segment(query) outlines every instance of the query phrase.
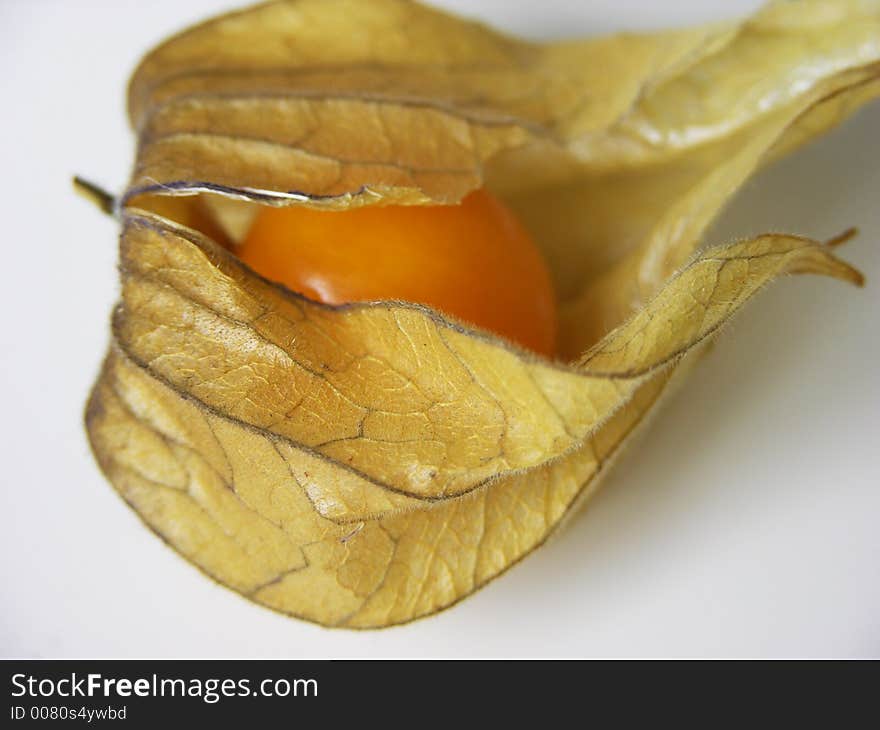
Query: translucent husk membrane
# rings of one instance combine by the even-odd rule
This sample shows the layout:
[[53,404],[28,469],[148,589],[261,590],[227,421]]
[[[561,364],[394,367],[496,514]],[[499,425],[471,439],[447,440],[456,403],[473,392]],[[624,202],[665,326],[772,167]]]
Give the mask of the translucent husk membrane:
[[[771,234],[696,254],[701,237],[723,205],[755,170],[832,126],[880,91],[880,4],[872,2],[773,3],[748,21],[681,31],[540,44],[527,43],[408,1],[303,0],[268,3],[204,23],[171,39],[146,56],[131,81],[128,106],[140,142],[133,178],[121,201],[122,300],[114,315],[113,342],[86,413],[90,438],[102,468],[116,489],[165,541],[215,579],[265,606],[326,625],[382,627],[436,612],[471,593],[542,543],[570,510],[592,492],[610,460],[682,368],[753,293],[781,273],[818,272],[859,284],[860,276],[822,244],[795,236]],[[551,263],[562,305],[562,361],[551,363],[417,305],[392,301],[328,308],[263,280],[238,261],[233,251],[257,205],[322,206],[452,203],[485,184],[518,212]]]

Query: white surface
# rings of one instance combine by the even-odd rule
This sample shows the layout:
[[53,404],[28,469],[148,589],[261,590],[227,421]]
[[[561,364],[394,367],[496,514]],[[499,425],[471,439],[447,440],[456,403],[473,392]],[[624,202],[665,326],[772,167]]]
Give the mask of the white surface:
[[[556,539],[483,591],[437,617],[381,632],[330,631],[270,613],[213,584],[149,533],[108,486],[92,462],[81,423],[82,407],[106,345],[109,313],[117,293],[115,225],[70,192],[69,177],[75,170],[116,188],[124,183],[134,149],[123,115],[123,85],[140,54],[170,31],[232,4],[209,0],[95,1],[0,0],[0,84],[3,101],[0,178],[4,247],[2,369],[4,392],[2,487],[0,656],[268,656],[295,657],[384,656],[880,655],[880,483],[877,454],[880,424],[877,335],[880,306],[880,150],[877,143],[880,104],[751,183],[712,235],[713,242],[768,229],[787,229],[825,238],[855,223],[863,234],[843,252],[870,277],[863,292],[822,278],[794,277],[772,287],[725,332],[716,348],[617,467],[598,497]],[[703,2],[504,0],[478,3],[459,0],[444,4],[531,36],[665,26],[722,17]],[[756,2],[725,2],[727,17],[747,12]]]

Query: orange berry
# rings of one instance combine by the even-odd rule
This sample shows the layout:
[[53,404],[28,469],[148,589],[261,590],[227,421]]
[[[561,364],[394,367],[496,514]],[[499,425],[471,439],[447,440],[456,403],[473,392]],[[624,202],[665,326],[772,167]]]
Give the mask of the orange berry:
[[469,194],[459,205],[427,206],[371,206],[343,211],[321,211],[299,206],[262,208],[237,253],[256,272],[312,299],[331,304],[392,299],[421,303],[478,328],[488,330],[541,354],[553,357],[557,330],[556,302],[551,278],[543,258],[522,224],[502,202],[483,189]]

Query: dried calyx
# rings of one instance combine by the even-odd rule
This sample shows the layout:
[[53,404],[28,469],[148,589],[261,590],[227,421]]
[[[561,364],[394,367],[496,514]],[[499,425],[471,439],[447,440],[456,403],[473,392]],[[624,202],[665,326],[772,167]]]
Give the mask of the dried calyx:
[[[148,55],[131,80],[130,112],[140,139],[132,184],[120,201],[122,294],[111,350],[90,402],[87,422],[95,454],[114,486],[153,529],[208,574],[261,604],[326,625],[376,628],[440,611],[480,587],[542,543],[574,505],[592,492],[607,462],[710,337],[762,286],[784,272],[819,273],[858,283],[861,277],[821,243],[793,236],[767,235],[696,254],[697,245],[722,206],[758,168],[826,129],[880,92],[880,8],[876,3],[822,2],[771,5],[746,23],[541,45],[520,41],[413,3],[398,1],[299,0],[262,5],[206,23],[175,37]],[[500,197],[530,233],[546,262],[559,302],[558,361],[552,362],[420,305],[386,300],[333,307],[298,295],[254,273],[247,234],[265,206],[300,206],[298,226],[316,209],[361,207],[451,205],[484,186]],[[475,295],[488,308],[499,300],[488,279]],[[369,43],[355,43],[366,27],[374,30]]]

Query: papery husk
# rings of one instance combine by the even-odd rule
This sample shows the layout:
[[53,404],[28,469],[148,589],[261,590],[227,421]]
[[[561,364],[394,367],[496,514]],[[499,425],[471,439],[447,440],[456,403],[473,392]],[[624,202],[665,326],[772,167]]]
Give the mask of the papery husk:
[[[329,626],[384,627],[436,612],[469,594],[541,544],[571,509],[595,489],[598,477],[680,369],[756,291],[782,273],[818,273],[860,284],[860,275],[820,243],[778,233],[693,255],[707,226],[738,187],[762,165],[828,128],[880,91],[880,4],[836,2],[773,4],[745,23],[542,45],[517,40],[414,3],[399,0],[274,2],[216,19],[173,38],[147,56],[133,77],[128,102],[140,144],[133,178],[121,201],[122,300],[114,316],[113,343],[89,404],[86,423],[103,472],[146,523],[185,557],[220,582],[271,608]],[[318,304],[262,279],[238,260],[233,251],[257,205],[305,205],[335,209],[356,205],[454,203],[482,184],[491,187],[518,211],[551,263],[564,310],[562,359],[552,363],[416,304],[381,302],[334,307]]]

